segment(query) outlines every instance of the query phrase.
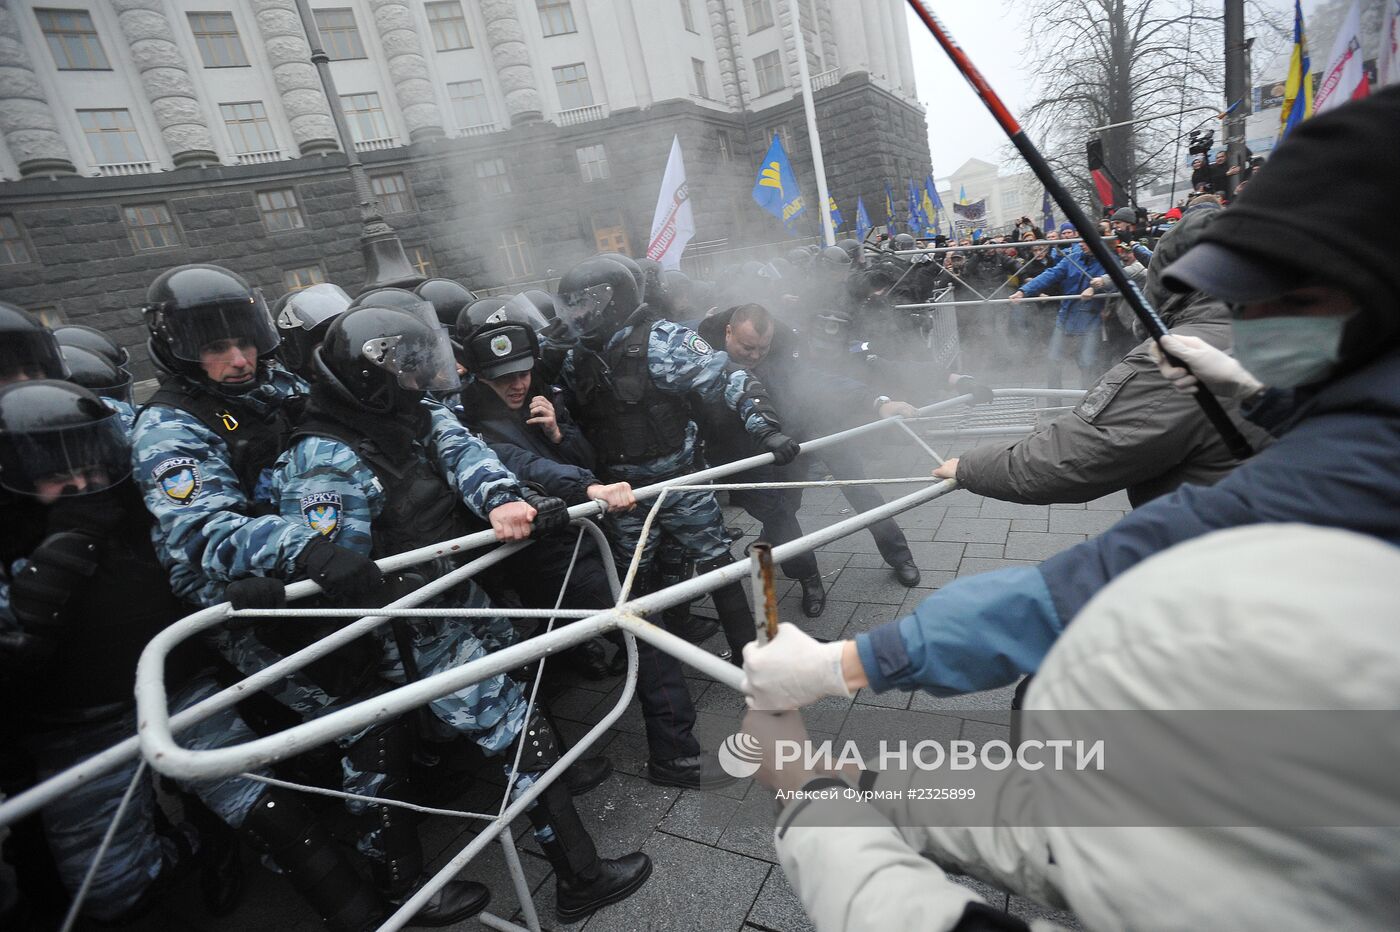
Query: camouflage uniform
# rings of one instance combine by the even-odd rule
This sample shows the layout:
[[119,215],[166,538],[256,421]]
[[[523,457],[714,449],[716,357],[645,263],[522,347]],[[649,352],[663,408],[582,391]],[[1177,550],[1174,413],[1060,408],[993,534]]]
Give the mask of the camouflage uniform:
[[[769,425],[746,395],[756,383],[746,371],[731,369],[727,353],[714,351],[694,330],[663,319],[652,325],[647,348],[647,370],[655,386],[663,392],[681,395],[694,394],[706,403],[723,404],[739,413],[749,431],[756,432]],[[730,550],[724,531],[722,513],[712,492],[689,491],[668,493],[649,534],[638,575],[641,579],[651,564],[662,528],[704,563],[729,558]],[[695,469],[697,426],[692,422],[686,426],[683,444],[674,452],[642,462],[608,465],[601,469],[609,482],[625,481],[639,487],[686,473]],[[619,567],[631,564],[649,508],[640,507],[630,512],[609,513],[604,519]],[[574,396],[569,399],[571,407],[577,407],[578,348],[567,355],[562,372],[565,385]],[[608,341],[608,347],[616,346],[628,336],[632,327],[624,327]]]

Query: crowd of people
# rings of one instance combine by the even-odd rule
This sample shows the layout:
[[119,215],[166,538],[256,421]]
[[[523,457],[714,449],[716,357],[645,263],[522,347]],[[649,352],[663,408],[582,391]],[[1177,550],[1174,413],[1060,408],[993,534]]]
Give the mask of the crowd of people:
[[[636,489],[763,452],[772,459],[743,480],[803,477],[802,441],[958,394],[989,402],[991,390],[961,370],[1045,354],[1051,386],[1072,358],[1088,393],[1074,411],[1015,441],[976,447],[934,472],[976,493],[1019,502],[1080,502],[1126,487],[1136,510],[1108,532],[1042,563],[961,579],[935,592],[910,616],[847,641],[820,643],[792,624],[758,648],[748,598],[737,583],[713,592],[713,620],[682,606],[658,621],[697,644],[720,632],[756,710],[788,710],[860,689],[920,688],[946,696],[1021,682],[1018,705],[1044,708],[1067,673],[1055,652],[1093,596],[1160,552],[1219,530],[1270,522],[1312,524],[1396,544],[1396,293],[1393,231],[1369,214],[1395,202],[1395,174],[1347,161],[1394,146],[1399,91],[1306,123],[1230,209],[1201,193],[1151,246],[1135,210],[1111,213],[1100,230],[1172,331],[1159,348],[1142,329],[1086,247],[1029,224],[989,242],[921,245],[902,235],[875,249],[851,240],[723,269],[712,283],[613,253],[588,258],[564,273],[554,291],[485,298],[446,278],[350,293],[328,282],[285,295],[271,305],[235,271],[215,264],[179,265],[152,281],[142,311],[161,385],[136,408],[127,353],[96,330],[46,327],[21,307],[0,303],[0,510],[7,528],[0,560],[0,658],[7,709],[3,792],[38,783],[135,732],[131,685],[136,658],[152,635],[197,608],[282,609],[290,582],[315,581],[318,606],[380,607],[462,564],[449,557],[386,574],[377,559],[478,531],[530,545],[425,603],[443,609],[608,608],[616,601],[592,538],[570,534],[569,507],[594,501],[616,564],[641,553],[635,595],[735,562],[735,537],[711,491],[669,493],[650,523]],[[81,886],[124,793],[128,807],[86,892],[85,913],[107,924],[139,918],[185,877],[197,875],[207,908],[224,913],[237,902],[239,844],[253,844],[334,931],[372,929],[415,892],[427,874],[416,822],[375,799],[449,799],[475,778],[516,768],[512,799],[534,787],[568,747],[544,701],[531,703],[528,669],[489,677],[406,716],[343,736],[321,754],[257,773],[327,778],[348,797],[330,804],[245,776],[179,783],[163,801],[134,761],[92,780],[12,829],[5,848],[20,885],[6,928],[43,928]],[[534,633],[486,610],[460,617],[397,618],[180,735],[190,748],[230,747],[487,655]],[[923,870],[852,885],[903,860],[908,838],[841,835],[793,806],[779,829],[779,857],[820,928],[870,928],[932,917],[958,930],[1019,927]],[[636,893],[653,869],[642,851],[603,856],[572,802],[610,777],[610,762],[582,757],[529,806],[536,841],[555,872],[558,919],[572,923]],[[1118,899],[1066,871],[1091,869],[1088,855],[1054,869],[1043,837],[928,832],[917,842],[939,862],[1093,915],[1140,918],[1129,881]],[[175,654],[165,674],[173,709],[183,709],[313,642],[337,623],[235,618]],[[678,660],[642,643],[637,678],[653,784],[711,790],[734,780],[694,737],[695,709]],[[735,494],[773,544],[800,537],[798,489]],[[461,876],[437,892],[410,924],[450,926],[485,909],[488,889]],[[921,575],[899,524],[887,519],[869,529],[895,579],[913,588]],[[1257,452],[1244,461],[1221,440],[1189,395],[1208,385]],[[582,676],[617,676],[626,657],[619,643],[598,639],[563,658]],[[930,361],[938,301],[958,300],[961,363]],[[811,554],[785,561],[808,618],[826,610],[823,581]],[[860,452],[832,447],[819,454],[833,475],[863,478]],[[1152,700],[1132,684],[1164,675],[1147,660],[1115,699]],[[860,512],[883,503],[873,486],[842,488]],[[1394,560],[1366,540],[1356,560],[1379,568]],[[1319,178],[1349,164],[1345,199]],[[881,892],[860,915],[832,902]],[[1324,628],[1336,620],[1323,605],[1308,622]],[[1353,897],[1355,915],[1372,915],[1375,902]]]

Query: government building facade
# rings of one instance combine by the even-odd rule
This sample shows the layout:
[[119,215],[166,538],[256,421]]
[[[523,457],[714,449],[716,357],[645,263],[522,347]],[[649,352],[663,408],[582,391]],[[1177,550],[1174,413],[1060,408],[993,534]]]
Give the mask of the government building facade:
[[[423,274],[449,276],[481,291],[547,284],[576,260],[600,250],[644,252],[671,138],[680,138],[698,230],[686,258],[703,274],[705,257],[784,238],[782,226],[750,200],[755,172],[774,135],[783,139],[806,197],[811,233],[818,232],[817,196],[798,76],[796,35],[787,0],[313,0],[311,6],[353,142],[385,218],[398,232],[410,260]],[[186,262],[216,262],[238,271],[274,297],[317,281],[334,281],[354,294],[364,284],[360,209],[295,0],[0,0],[0,296],[52,320],[97,326],[131,347],[138,377],[150,375],[139,309],[148,283],[165,268]],[[874,222],[882,223],[885,180],[899,193],[929,171],[926,121],[915,91],[904,5],[898,0],[801,0],[801,20],[830,189],[849,226],[860,194]]]

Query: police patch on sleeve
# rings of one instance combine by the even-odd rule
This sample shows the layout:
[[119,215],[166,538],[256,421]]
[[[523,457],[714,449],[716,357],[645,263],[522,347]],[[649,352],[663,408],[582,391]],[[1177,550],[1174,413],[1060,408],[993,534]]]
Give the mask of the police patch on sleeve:
[[308,526],[314,531],[326,537],[333,537],[338,528],[341,515],[342,498],[338,493],[322,492],[304,496],[300,502],[300,509]]
[[712,354],[713,350],[709,343],[699,335],[693,333],[685,339],[685,345],[694,352],[699,355],[708,355]]
[[202,480],[196,459],[185,457],[179,457],[166,460],[157,465],[153,473],[153,481],[169,501],[177,505],[188,505],[197,498],[202,487]]

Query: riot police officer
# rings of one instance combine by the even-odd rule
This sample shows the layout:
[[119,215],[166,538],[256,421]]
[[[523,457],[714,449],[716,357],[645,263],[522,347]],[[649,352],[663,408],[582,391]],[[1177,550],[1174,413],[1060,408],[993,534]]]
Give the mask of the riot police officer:
[[[799,447],[784,432],[762,385],[742,370],[730,370],[727,355],[715,352],[695,331],[657,318],[642,300],[634,278],[624,266],[602,257],[583,261],[568,271],[559,282],[561,317],[580,340],[564,360],[563,375],[571,408],[595,451],[604,479],[646,484],[690,472],[695,465],[697,429],[689,414],[688,395],[725,403],[737,412],[760,448],[786,464],[798,454]],[[691,491],[667,495],[656,521],[698,556],[702,573],[733,562],[720,511],[712,493]],[[735,660],[754,633],[746,596],[737,582],[715,591],[712,596]],[[642,536],[643,513],[611,513],[606,518],[618,563],[627,566]],[[639,579],[645,579],[658,533],[654,529],[644,543]]]
[[[467,512],[490,524],[501,541],[523,540],[535,532],[540,512],[563,514],[564,503],[544,497],[529,505],[519,482],[445,407],[428,399],[428,392],[451,392],[459,387],[452,348],[446,329],[404,309],[363,306],[337,315],[313,356],[319,377],[312,389],[311,404],[272,480],[280,514],[316,534],[303,566],[307,575],[321,583],[318,568],[336,552],[353,553],[366,560],[461,536],[468,531]],[[600,859],[562,780],[550,784],[531,811],[538,841],[557,873],[557,910],[562,921],[575,921],[638,890],[650,874],[650,860],[640,851],[617,859]],[[440,724],[473,740],[487,754],[509,754],[519,741],[527,742],[512,792],[521,793],[558,759],[558,739],[543,716],[531,713],[521,686],[501,674],[429,703],[429,709]],[[385,646],[379,676],[391,682],[431,675],[478,658],[515,640],[514,628],[504,619],[434,618],[403,622]],[[445,607],[487,608],[490,601],[470,580],[434,601]],[[360,761],[368,779],[383,782],[398,777]],[[449,568],[435,563],[417,570],[432,576]],[[383,840],[387,845],[396,830],[386,818]]]
[[68,373],[53,333],[35,317],[16,305],[0,301],[0,385],[12,382],[45,378],[50,379],[66,379]]

